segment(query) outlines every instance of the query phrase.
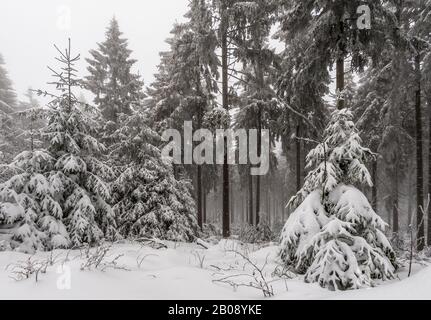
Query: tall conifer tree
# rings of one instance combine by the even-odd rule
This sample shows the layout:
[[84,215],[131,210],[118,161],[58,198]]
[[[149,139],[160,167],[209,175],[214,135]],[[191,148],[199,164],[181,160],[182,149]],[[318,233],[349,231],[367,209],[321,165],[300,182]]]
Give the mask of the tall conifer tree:
[[90,74],[84,79],[85,87],[95,95],[94,103],[99,107],[106,120],[117,123],[119,114],[131,114],[133,107],[140,104],[143,98],[143,83],[140,76],[133,72],[133,66],[138,62],[130,57],[132,52],[128,47],[128,43],[127,39],[123,38],[117,20],[113,17],[106,32],[106,38],[104,42],[98,44],[98,48],[90,51],[91,58],[85,59],[89,64],[88,70]]

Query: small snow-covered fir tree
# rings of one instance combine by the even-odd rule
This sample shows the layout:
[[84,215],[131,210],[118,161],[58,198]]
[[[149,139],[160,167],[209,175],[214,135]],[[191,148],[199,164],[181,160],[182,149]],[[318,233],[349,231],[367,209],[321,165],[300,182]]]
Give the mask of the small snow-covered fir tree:
[[9,176],[6,182],[0,185],[0,204],[2,216],[0,224],[11,230],[11,247],[26,252],[48,249],[65,248],[69,246],[70,242],[67,231],[62,221],[63,215],[60,204],[55,200],[48,176],[53,168],[54,160],[47,150],[34,149],[41,145],[39,124],[49,111],[38,107],[29,90],[29,104],[22,103],[19,115],[23,128],[21,135],[25,137],[26,147],[31,151],[22,151],[9,165],[4,166],[3,177]]
[[44,150],[38,150],[34,151],[26,151],[17,156],[9,166],[11,171],[16,173],[11,179],[0,185],[0,224],[4,226],[9,225],[12,231],[11,246],[20,251],[31,253],[37,250],[64,248],[68,247],[70,242],[68,234],[65,227],[62,222],[63,216],[61,206],[54,198],[54,193],[46,174],[53,168],[54,160],[48,152]]
[[73,245],[80,246],[85,243],[92,244],[96,243],[105,237],[111,238],[116,237],[114,213],[110,205],[111,197],[110,186],[105,181],[113,176],[113,170],[97,158],[105,151],[105,147],[96,139],[94,130],[97,126],[88,109],[90,107],[79,102],[72,91],[80,84],[76,76],[74,65],[79,58],[71,55],[69,39],[69,48],[63,52],[57,49],[60,54],[59,60],[62,65],[61,73],[51,69],[56,79],[54,83],[60,93],[50,104],[51,112],[48,125],[44,130],[44,136],[48,139],[50,151],[55,160],[54,168],[49,177],[50,187],[55,200],[60,203],[65,223]]
[[361,146],[362,141],[352,120],[353,116],[349,108],[333,111],[331,120],[324,133],[322,142],[310,152],[307,158],[308,166],[311,170],[306,179],[303,189],[291,200],[290,205],[297,205],[301,203],[288,219],[281,236],[281,257],[286,264],[305,274],[305,281],[310,282],[317,282],[323,287],[333,290],[353,289],[370,285],[373,279],[393,279],[396,268],[395,254],[384,234],[386,224],[375,212],[362,192],[354,186],[372,185],[370,175],[364,163],[368,158],[373,156],[370,150]]
[[192,241],[197,231],[197,225],[195,203],[190,193],[191,185],[186,181],[176,180],[174,176],[172,166],[162,159],[160,151],[157,146],[161,144],[161,138],[156,132],[152,130],[147,122],[148,116],[140,110],[129,116],[123,115],[121,119],[121,126],[114,134],[114,140],[118,141],[113,146],[113,155],[124,165],[118,168],[119,175],[113,186],[116,205],[114,206],[114,210],[119,220],[119,230],[124,237],[155,237],[175,241]]

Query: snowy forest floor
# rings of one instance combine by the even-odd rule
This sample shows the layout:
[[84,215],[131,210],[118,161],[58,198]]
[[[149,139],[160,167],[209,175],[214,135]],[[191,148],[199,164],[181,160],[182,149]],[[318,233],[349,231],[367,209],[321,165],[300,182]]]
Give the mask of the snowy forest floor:
[[[332,292],[321,288],[315,284],[306,284],[301,276],[295,276],[288,280],[277,258],[277,244],[269,244],[265,246],[247,245],[231,240],[210,244],[208,250],[197,244],[183,244],[165,243],[167,248],[157,249],[139,244],[125,243],[105,247],[109,250],[103,259],[97,260],[101,256],[93,253],[98,249],[92,249],[89,255],[86,250],[66,251],[58,250],[52,253],[39,253],[33,256],[15,252],[0,252],[0,299],[173,299],[189,300],[222,299],[233,300],[264,299],[263,291],[247,286],[235,286],[240,284],[263,283],[258,269],[263,270],[262,275],[273,289],[275,299],[431,299],[431,267],[423,264],[414,264],[412,277],[407,278],[407,267],[403,267],[398,274],[399,279],[380,283],[374,288],[343,292]],[[35,273],[20,281],[10,278],[20,276],[14,270],[19,273],[22,267],[30,269],[39,266],[44,266],[38,276],[37,283]],[[252,277],[255,270],[257,282]],[[231,283],[216,282],[221,279]],[[82,271],[83,264],[88,266]]]

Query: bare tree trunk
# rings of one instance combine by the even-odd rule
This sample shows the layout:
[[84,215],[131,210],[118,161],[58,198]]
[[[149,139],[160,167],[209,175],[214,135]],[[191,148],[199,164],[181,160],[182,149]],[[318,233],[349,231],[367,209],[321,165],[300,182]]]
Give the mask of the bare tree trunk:
[[251,174],[251,166],[249,165],[248,184],[248,211],[249,223],[250,225],[254,225],[254,220],[253,203],[254,205],[253,198],[253,177]]
[[252,224],[250,222],[249,205],[249,192],[247,192],[245,196],[246,201],[245,210],[246,216],[246,220],[248,224]]
[[[387,210],[388,222],[389,228],[393,228],[392,227],[393,222],[392,224],[393,213],[390,207],[386,208],[389,210]],[[390,200],[393,202],[394,200],[391,198]],[[393,195],[390,196],[393,197]]]
[[[411,193],[408,198],[408,216],[407,227],[409,227],[412,220],[413,214],[413,204],[414,200],[413,197],[413,193]],[[410,190],[412,190],[411,188]]]
[[[260,200],[261,194],[261,176],[257,174],[256,179],[256,221],[256,226],[258,226],[260,222],[260,217],[261,211],[260,213],[261,204]],[[261,115],[261,111],[259,108],[257,123],[258,121],[258,129],[257,148],[257,152],[259,158],[261,156],[262,130]]]
[[377,213],[378,209],[378,162],[377,158],[374,162],[373,160],[372,169],[373,182],[372,193],[372,206],[375,212],[376,211]]
[[417,84],[416,99],[415,103],[416,123],[416,151],[417,173],[417,243],[417,251],[423,251],[425,245],[424,211],[423,213],[424,205],[424,196],[423,157],[423,136],[422,121],[421,98],[421,72],[420,68],[421,59],[420,54],[418,48],[418,53],[415,58],[416,80]]
[[[339,56],[336,61],[336,85],[337,93],[340,93],[344,91],[345,83],[345,77],[344,60],[345,56],[344,31],[344,8],[345,7],[341,6],[338,8],[339,12],[337,14],[338,21],[340,30],[339,29],[340,35],[340,39],[338,39],[338,46]],[[337,100],[337,108],[340,110],[344,109],[345,105],[344,97]]]
[[229,197],[230,205],[230,220],[231,224],[233,224],[235,223],[236,203],[233,196],[235,190],[233,189],[235,188],[230,188],[230,199]]
[[[264,71],[262,65],[262,57],[256,54],[254,63],[255,65],[254,67],[258,84],[259,95],[263,95],[264,89],[265,88]],[[258,226],[260,222],[261,214],[261,185],[262,177],[258,174],[256,177],[256,226]],[[262,118],[262,105],[258,104],[257,125],[258,136],[257,141],[257,151],[258,157],[261,157],[262,151],[262,131],[263,127]],[[261,29],[262,28],[258,27],[255,34],[253,35],[256,41],[254,48],[257,52],[261,52],[263,49],[263,41]]]
[[268,188],[267,192],[268,196],[268,225],[270,226],[272,222],[272,202],[271,204],[272,199],[270,191],[270,187],[268,184],[267,188]]
[[246,210],[247,204],[247,192],[242,192],[241,203],[241,221],[242,225],[248,224],[247,223],[247,214]]
[[202,167],[203,166],[199,165],[197,167],[197,195],[198,219],[198,224],[200,229],[202,230],[203,224],[203,207],[202,200],[203,195],[202,188]]
[[207,199],[208,201],[207,196],[208,198],[207,190],[208,189],[204,188],[203,197],[203,223],[206,224],[207,222]]
[[[254,225],[254,220],[253,203],[254,205],[253,198],[253,177],[251,173],[251,169],[252,169],[249,157],[248,155],[249,162],[248,167],[248,221],[250,225]],[[249,148],[250,146],[250,137],[249,132],[247,136],[248,140],[247,144]]]
[[[414,203],[414,196],[413,192],[409,192],[408,201],[408,216],[407,227],[409,227],[412,222]],[[408,170],[408,190],[413,190],[415,186],[414,179],[414,173],[415,169],[414,164],[410,162]]]
[[297,192],[301,191],[302,185],[302,171],[301,158],[302,160],[301,151],[301,140],[300,142],[301,127],[299,123],[296,129],[296,178]]
[[393,201],[394,201],[393,205],[392,230],[393,234],[397,237],[398,236],[399,228],[399,181],[398,176],[399,166],[399,162],[398,158],[397,158],[395,166],[394,189],[394,196]]
[[[222,57],[222,105],[225,110],[229,111],[228,90],[228,42],[227,38],[228,28],[228,22],[227,9],[225,1],[223,1],[221,11],[221,35]],[[227,139],[225,136],[225,155],[223,167],[223,210],[222,223],[223,237],[226,238],[230,237],[230,212],[229,208],[230,202],[230,175],[228,161]]]
[[266,188],[266,193],[267,209],[266,207],[267,215],[267,222],[269,225],[271,220],[270,217],[270,213],[271,215],[270,208],[270,197],[269,182],[269,178],[267,175],[266,183],[267,181]]
[[283,214],[283,218],[282,223],[283,223],[288,220],[289,214],[289,210],[286,208],[288,200],[287,196],[284,196],[284,200],[282,204]]
[[[429,94],[428,97],[428,101],[429,121],[429,150],[428,169],[428,195],[430,198],[431,192],[431,94]],[[427,226],[428,224],[427,231],[427,245],[431,247],[431,204],[428,209]]]
[[[338,92],[343,92],[345,83],[344,84],[345,79],[344,70],[344,58],[338,58],[336,62],[336,87]],[[342,99],[338,99],[337,106],[338,109],[340,110],[344,109],[345,106],[345,102],[343,97]]]

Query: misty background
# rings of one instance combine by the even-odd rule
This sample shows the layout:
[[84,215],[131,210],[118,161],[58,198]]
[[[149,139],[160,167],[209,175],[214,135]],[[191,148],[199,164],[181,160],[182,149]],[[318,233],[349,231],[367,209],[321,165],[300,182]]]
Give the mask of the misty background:
[[181,22],[187,10],[188,0],[162,0],[154,1],[128,0],[120,1],[116,0],[94,1],[77,0],[69,1],[47,0],[34,1],[30,0],[2,0],[0,4],[0,50],[8,67],[9,75],[13,82],[19,98],[22,98],[29,87],[36,89],[48,89],[47,81],[51,74],[46,66],[55,64],[54,57],[56,53],[53,43],[62,49],[66,47],[68,37],[72,38],[72,49],[75,54],[80,53],[82,58],[78,64],[78,69],[82,75],[87,75],[85,58],[89,57],[88,50],[96,48],[96,42],[104,41],[106,28],[114,15],[119,22],[120,29],[129,41],[129,48],[133,50],[132,57],[138,60],[135,67],[147,85],[151,83],[160,61],[159,52],[169,48],[165,41],[168,36],[174,22]]

